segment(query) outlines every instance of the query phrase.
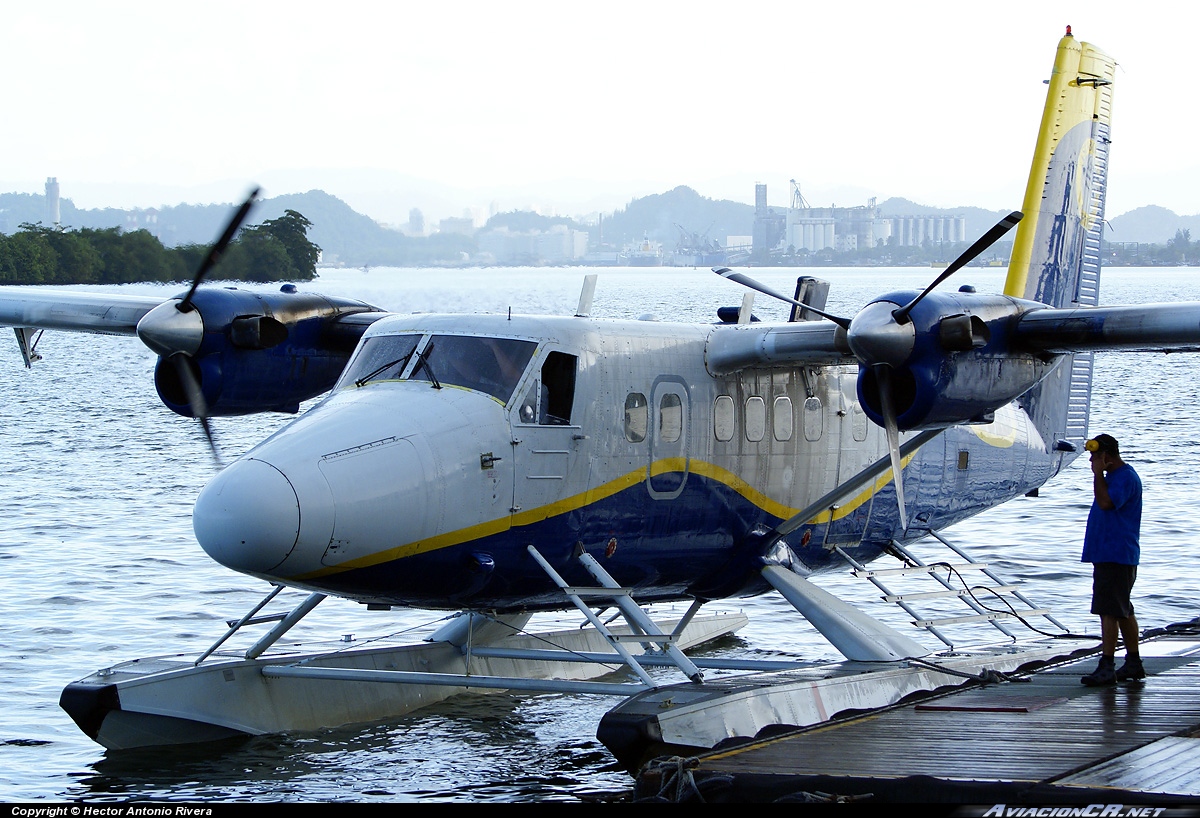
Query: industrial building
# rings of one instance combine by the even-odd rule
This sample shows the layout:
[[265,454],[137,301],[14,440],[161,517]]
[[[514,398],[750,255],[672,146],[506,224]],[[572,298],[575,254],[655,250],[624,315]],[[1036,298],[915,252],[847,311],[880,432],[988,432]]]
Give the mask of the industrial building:
[[815,252],[826,249],[843,252],[889,245],[898,246],[921,246],[927,243],[953,243],[966,241],[966,218],[961,216],[891,216],[881,213],[874,197],[866,205],[849,207],[812,207],[804,198],[796,181],[791,179],[792,193],[788,208],[771,207],[767,205],[767,185],[756,184],[752,258],[763,262],[774,253]]

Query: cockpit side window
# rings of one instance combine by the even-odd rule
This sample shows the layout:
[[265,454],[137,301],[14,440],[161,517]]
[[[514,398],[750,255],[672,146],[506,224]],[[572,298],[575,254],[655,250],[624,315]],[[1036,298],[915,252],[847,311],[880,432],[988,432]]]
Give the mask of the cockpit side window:
[[519,422],[527,424],[548,425],[569,425],[571,421],[576,381],[577,357],[563,352],[553,351],[548,353],[542,366],[540,378],[531,382],[521,400],[518,414]]
[[543,425],[570,425],[575,389],[577,362],[576,356],[556,351],[548,354],[541,373],[543,410],[539,414],[539,423]]
[[421,353],[422,361],[408,376],[413,380],[426,380],[441,384],[451,384],[483,392],[506,404],[511,397],[536,347],[536,342],[515,339],[451,335],[434,335]]
[[381,335],[364,338],[357,352],[341,376],[335,389],[353,385],[363,386],[369,381],[398,379],[408,363],[421,337],[420,333],[397,335]]

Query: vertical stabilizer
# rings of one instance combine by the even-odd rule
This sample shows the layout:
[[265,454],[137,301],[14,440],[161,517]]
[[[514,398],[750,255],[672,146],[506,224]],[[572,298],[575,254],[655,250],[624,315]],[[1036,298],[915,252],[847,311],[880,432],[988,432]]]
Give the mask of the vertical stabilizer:
[[1076,40],[1069,32],[1059,43],[1022,210],[1026,218],[1018,225],[1004,293],[1044,303],[1055,308],[1097,305],[1098,283],[1111,121],[1111,108],[1115,62],[1097,48]]
[[[1025,215],[1016,232],[1004,293],[1061,308],[1097,305],[1099,297],[1100,253],[1103,227],[1115,62],[1100,50],[1071,36],[1070,27],[1058,46],[1022,210]],[[1093,359],[1091,353],[1066,356],[1054,373],[1020,400],[1049,448],[1065,452],[1062,466],[1087,437]]]

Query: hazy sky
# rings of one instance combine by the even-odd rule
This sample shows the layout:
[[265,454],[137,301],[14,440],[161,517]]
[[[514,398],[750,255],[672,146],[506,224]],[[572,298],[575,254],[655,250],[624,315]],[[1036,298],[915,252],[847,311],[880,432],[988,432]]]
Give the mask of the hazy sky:
[[239,199],[256,182],[268,196],[321,187],[380,220],[404,221],[411,206],[433,215],[459,215],[463,207],[554,205],[567,214],[619,207],[635,197],[687,184],[706,196],[752,202],[755,182],[767,182],[771,205],[786,205],[793,177],[812,205],[853,205],[897,195],[938,207],[1019,208],[1056,44],[1067,26],[1118,60],[1108,216],[1154,203],[1187,215],[1200,213],[1200,163],[1194,59],[1200,3],[1019,0],[1008,2],[629,2],[356,2],[126,2],[0,2],[0,106],[0,191],[40,192],[50,175],[79,207],[142,206]]

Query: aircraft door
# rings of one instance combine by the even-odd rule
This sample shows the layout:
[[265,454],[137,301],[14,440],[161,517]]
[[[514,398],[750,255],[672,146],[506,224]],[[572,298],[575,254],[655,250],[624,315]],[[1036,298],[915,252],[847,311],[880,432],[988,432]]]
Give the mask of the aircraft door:
[[[525,517],[542,509],[543,517],[553,515],[555,503],[581,490],[572,479],[584,434],[580,425],[572,420],[577,410],[574,406],[577,357],[552,350],[546,356],[538,376],[526,383],[512,415],[514,481],[512,514]],[[522,525],[533,520],[523,518]]]
[[689,471],[690,404],[686,385],[681,379],[663,378],[654,384],[650,401],[649,448],[649,462],[647,470],[647,485],[650,495],[656,499],[672,499],[679,496],[685,488]]

